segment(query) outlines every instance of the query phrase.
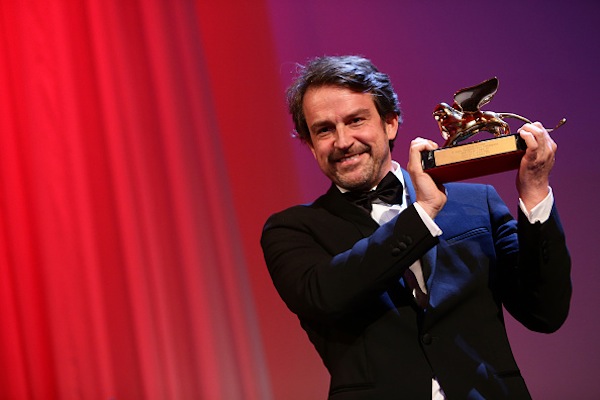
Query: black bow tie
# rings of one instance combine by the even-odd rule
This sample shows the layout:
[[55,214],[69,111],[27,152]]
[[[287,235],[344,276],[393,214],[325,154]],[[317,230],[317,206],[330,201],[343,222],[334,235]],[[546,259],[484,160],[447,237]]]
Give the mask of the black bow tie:
[[372,210],[372,202],[377,199],[378,199],[388,204],[402,204],[403,198],[403,188],[402,184],[396,176],[390,171],[382,180],[375,189],[368,192],[345,192],[343,196],[353,203],[365,209],[370,213]]

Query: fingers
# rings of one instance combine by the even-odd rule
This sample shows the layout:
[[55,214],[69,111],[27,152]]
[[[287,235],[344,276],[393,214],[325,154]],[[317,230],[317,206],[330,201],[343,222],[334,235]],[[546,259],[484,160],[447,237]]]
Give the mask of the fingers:
[[416,137],[411,143],[411,148],[413,147],[422,149],[418,151],[425,150],[434,150],[438,148],[438,144],[435,142],[431,140],[419,137]]
[[526,124],[521,127],[518,132],[527,145],[527,152],[526,156],[530,159],[534,160],[537,159],[553,159],[557,148],[556,144],[547,131],[539,121],[531,124]]
[[409,151],[409,160],[407,168],[411,178],[416,194],[416,202],[420,204],[427,214],[433,219],[443,207],[446,201],[445,189],[434,182],[430,175],[423,171],[421,152],[424,151],[437,149],[438,145],[433,141],[421,138],[416,138],[411,143]]
[[541,123],[537,122],[530,124],[526,124],[521,127],[518,132],[525,142],[527,146],[525,154],[522,158],[517,179],[517,188],[521,198],[530,210],[530,205],[534,206],[547,195],[549,182],[549,175],[554,165],[557,146]]
[[407,169],[411,172],[416,173],[423,172],[422,168],[421,155],[422,151],[434,150],[439,147],[436,142],[423,138],[418,137],[411,141],[409,152],[409,160]]

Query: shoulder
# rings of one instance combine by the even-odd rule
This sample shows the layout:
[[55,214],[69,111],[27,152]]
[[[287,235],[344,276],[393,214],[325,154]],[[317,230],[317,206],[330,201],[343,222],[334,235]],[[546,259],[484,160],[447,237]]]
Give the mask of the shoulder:
[[460,194],[464,193],[475,194],[479,193],[480,194],[484,194],[490,191],[496,191],[491,185],[476,183],[448,183],[444,185],[448,193]]
[[[263,228],[260,242],[264,252],[270,254],[286,249],[298,247],[308,249],[318,243],[319,247],[327,249],[332,255],[348,249],[354,243],[362,238],[367,230],[359,224],[343,214],[339,214],[337,209],[333,212],[329,207],[324,207],[319,200],[308,204],[297,205],[271,215],[267,220]],[[363,218],[376,225],[366,213]],[[348,207],[353,207],[349,202]]]
[[333,214],[327,210],[327,209],[324,205],[327,201],[327,194],[322,196],[310,203],[296,205],[275,213],[268,218],[265,224],[265,229],[278,225],[300,226],[305,225],[311,225],[313,221],[323,221],[332,218]]
[[287,221],[291,222],[317,218],[329,213],[325,208],[325,204],[329,203],[332,196],[331,189],[329,191],[311,202],[302,204],[295,205],[274,213],[267,220],[265,226],[266,227],[274,222],[278,222]]
[[492,203],[503,202],[495,188],[492,186],[487,184],[471,183],[449,183],[444,185],[448,196],[448,201],[460,203],[464,203],[475,204],[479,202]]
[[446,211],[443,215],[488,215],[491,219],[500,218],[505,219],[510,212],[508,208],[493,186],[485,184],[469,183],[451,183],[445,185],[448,197],[447,203],[442,212]]

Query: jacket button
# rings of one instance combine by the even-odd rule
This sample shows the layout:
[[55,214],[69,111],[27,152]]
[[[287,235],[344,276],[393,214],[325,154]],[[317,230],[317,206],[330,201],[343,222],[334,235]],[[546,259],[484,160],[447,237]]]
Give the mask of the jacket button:
[[402,254],[402,250],[400,248],[396,247],[392,249],[391,254],[392,256],[396,257],[401,255]]
[[546,241],[545,240],[542,244],[542,258],[545,263],[547,263],[549,260],[549,252]]
[[432,342],[432,336],[430,334],[426,333],[424,334],[423,334],[421,339],[423,344],[428,345],[430,345]]

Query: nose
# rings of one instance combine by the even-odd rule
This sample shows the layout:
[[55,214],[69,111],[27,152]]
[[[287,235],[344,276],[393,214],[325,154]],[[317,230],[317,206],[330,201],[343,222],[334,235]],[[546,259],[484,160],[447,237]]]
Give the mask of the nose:
[[348,149],[352,144],[354,140],[350,132],[343,127],[338,127],[336,130],[336,134],[334,146],[337,148],[344,149]]

